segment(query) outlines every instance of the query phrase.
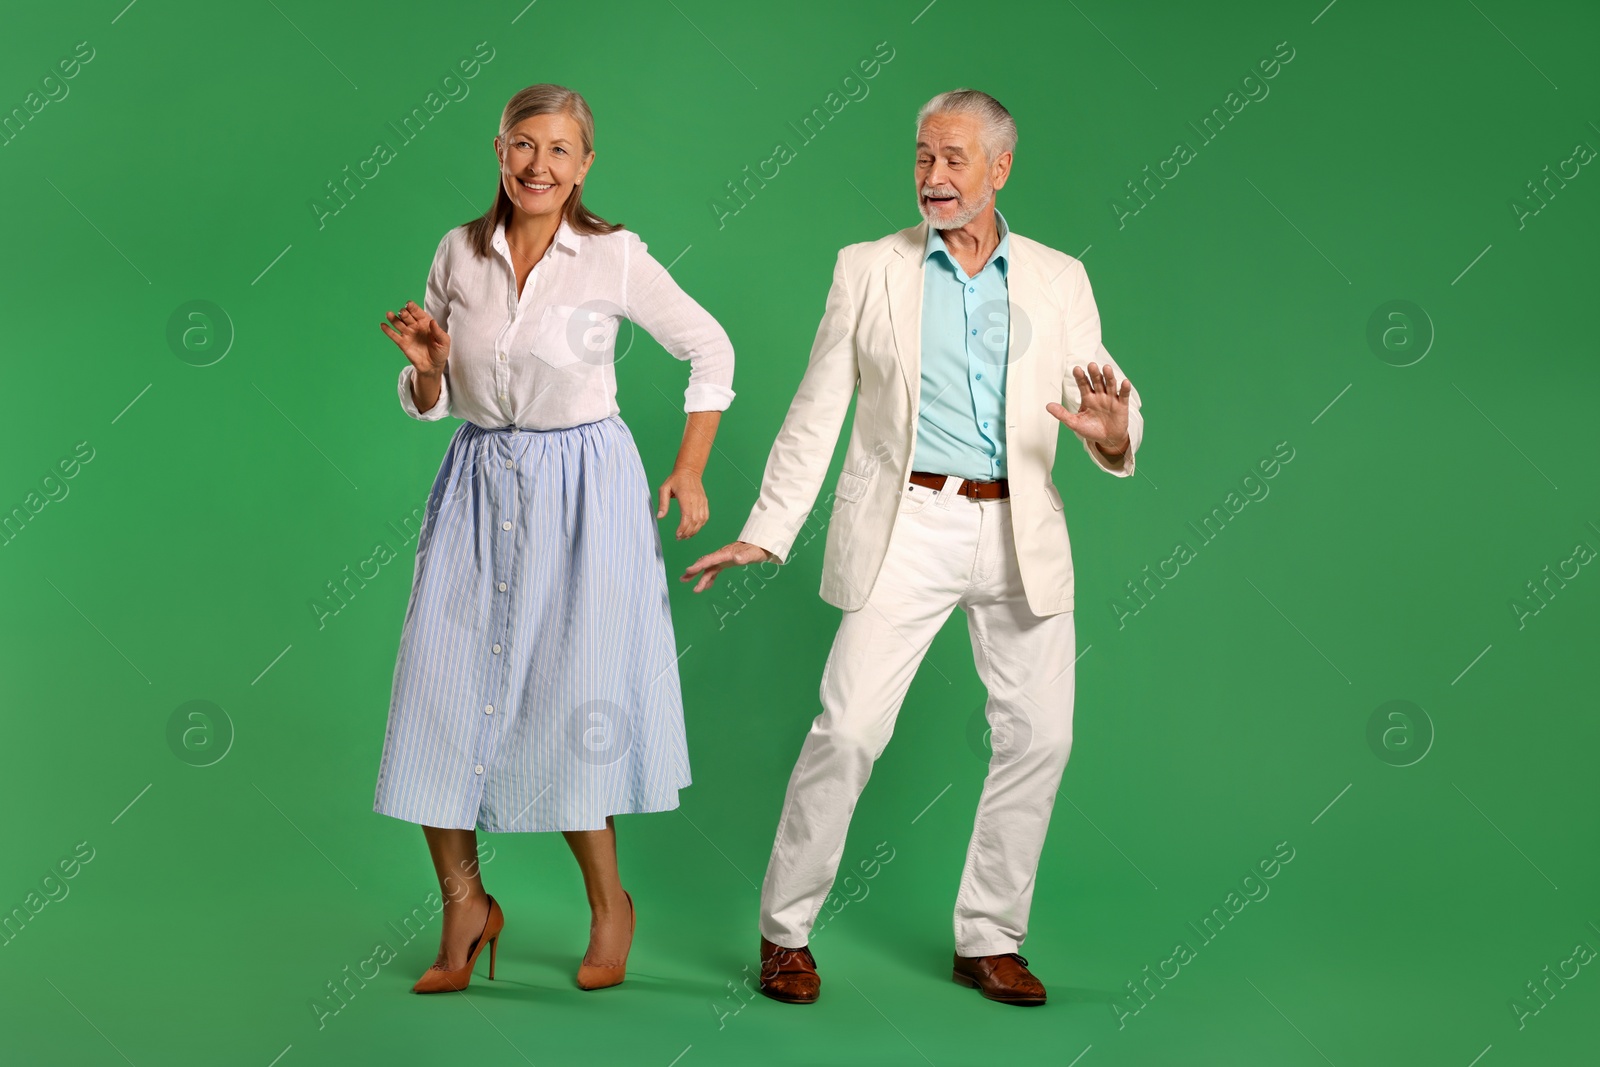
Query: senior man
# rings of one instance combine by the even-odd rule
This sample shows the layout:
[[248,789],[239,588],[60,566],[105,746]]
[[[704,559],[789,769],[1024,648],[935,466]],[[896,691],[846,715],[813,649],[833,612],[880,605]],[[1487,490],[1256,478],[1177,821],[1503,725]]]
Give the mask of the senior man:
[[1022,958],[1037,865],[1072,736],[1075,644],[1073,571],[1063,502],[1051,475],[1061,423],[1077,434],[1095,465],[1118,477],[1131,477],[1143,429],[1139,395],[1102,347],[1099,315],[1081,261],[1011,231],[994,204],[1010,173],[1017,128],[1008,111],[985,92],[961,88],[934,96],[917,114],[915,189],[923,224],[840,250],[810,360],[769,455],[759,495],[737,541],[698,559],[682,575],[701,593],[725,566],[785,560],[825,478],[850,399],[860,394],[826,539],[820,595],[844,613],[822,674],[820,704],[788,783],[760,899],[760,991],[775,1000],[814,1003],[821,987],[808,936],[836,876],[854,806],[889,738],[913,675],[936,634],[957,605],[965,612],[994,742],[955,903],[953,979],[992,1000],[1019,1005],[1043,1005],[1046,991]]

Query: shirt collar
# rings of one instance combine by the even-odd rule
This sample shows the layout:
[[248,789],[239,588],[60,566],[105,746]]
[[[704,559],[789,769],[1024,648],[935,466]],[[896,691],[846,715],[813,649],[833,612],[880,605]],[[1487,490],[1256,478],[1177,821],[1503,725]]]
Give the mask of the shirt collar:
[[[563,217],[553,238],[553,245],[573,254],[578,253],[580,242],[580,235],[572,229],[567,219]],[[504,251],[509,259],[509,247],[505,238],[505,223],[500,221],[496,226],[491,242],[493,246]]]
[[[1009,260],[1009,227],[1002,213],[996,208],[995,213],[999,242],[990,259],[1004,275],[1008,272]],[[929,224],[924,250],[924,261],[935,254],[942,254],[948,262],[954,263],[939,231]]]

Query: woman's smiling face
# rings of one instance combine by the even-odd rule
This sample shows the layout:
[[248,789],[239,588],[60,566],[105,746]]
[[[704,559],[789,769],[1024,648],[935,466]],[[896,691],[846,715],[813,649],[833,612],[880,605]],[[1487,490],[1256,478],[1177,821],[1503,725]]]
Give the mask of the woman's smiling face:
[[531,116],[516,124],[506,136],[495,138],[495,148],[501,164],[502,185],[519,212],[534,215],[543,215],[561,210],[575,186],[584,178],[594,158],[593,151],[584,158],[581,129],[576,121],[568,115],[561,113]]

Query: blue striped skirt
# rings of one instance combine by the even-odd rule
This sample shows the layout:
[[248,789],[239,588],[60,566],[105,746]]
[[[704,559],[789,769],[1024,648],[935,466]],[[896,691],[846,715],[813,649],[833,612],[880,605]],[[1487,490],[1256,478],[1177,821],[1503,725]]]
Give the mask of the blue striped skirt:
[[606,815],[673,809],[690,778],[675,645],[654,495],[629,428],[616,416],[560,430],[490,429],[466,422],[455,432],[429,495],[400,642],[374,806],[378,813],[435,827],[505,832],[604,829]]

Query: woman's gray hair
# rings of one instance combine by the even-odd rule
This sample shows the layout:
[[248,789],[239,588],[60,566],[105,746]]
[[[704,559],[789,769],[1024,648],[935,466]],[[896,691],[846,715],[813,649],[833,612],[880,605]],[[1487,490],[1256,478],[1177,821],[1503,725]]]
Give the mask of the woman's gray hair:
[[1017,125],[1008,110],[990,95],[976,89],[961,88],[939,93],[922,106],[917,115],[917,131],[920,136],[924,122],[932,115],[941,113],[974,116],[980,121],[980,143],[989,163],[993,163],[1001,154],[1014,151],[1017,138]]

